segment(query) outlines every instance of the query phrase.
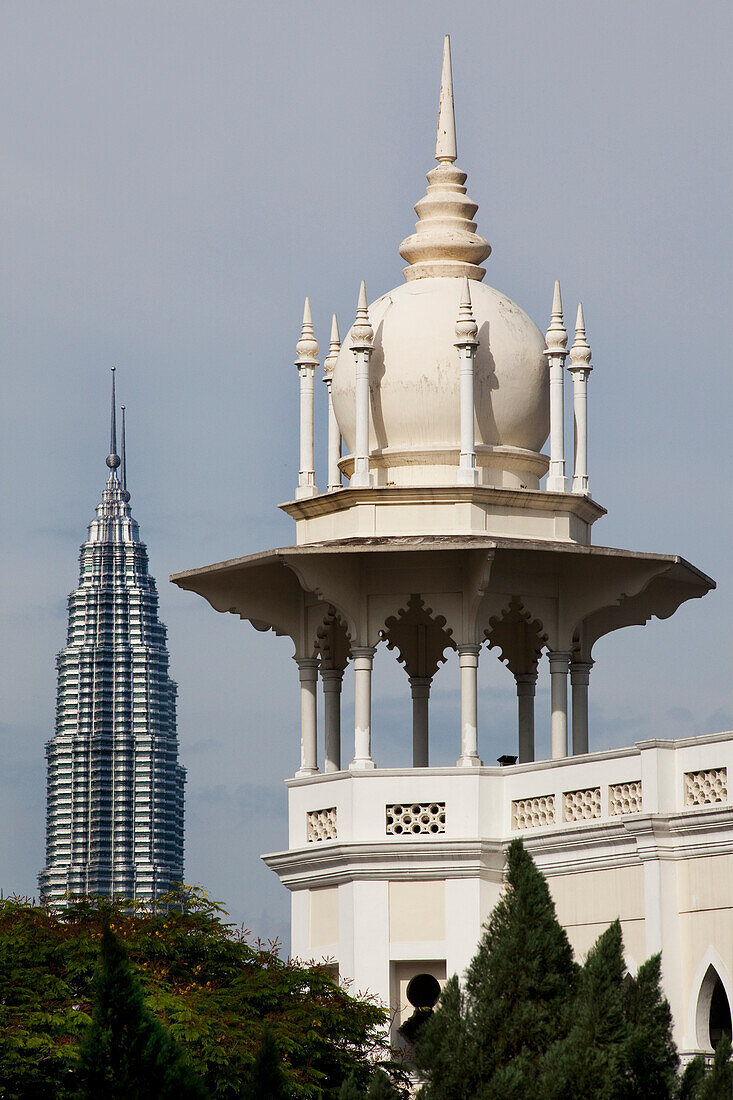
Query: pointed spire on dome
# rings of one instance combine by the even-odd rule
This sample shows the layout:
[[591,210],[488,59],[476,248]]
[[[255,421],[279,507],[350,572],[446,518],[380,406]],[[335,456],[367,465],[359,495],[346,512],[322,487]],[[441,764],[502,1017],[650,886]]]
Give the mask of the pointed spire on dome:
[[126,444],[126,407],[123,403],[121,407],[122,420],[121,429],[121,479],[122,495],[125,502],[129,502],[130,498],[130,494],[127,488]]
[[467,195],[465,186],[466,174],[453,164],[457,155],[449,36],[445,37],[437,137],[435,154],[438,165],[427,174],[428,184],[426,195],[414,206],[418,217],[416,232],[401,243],[399,253],[410,265],[402,271],[407,281],[421,278],[447,276],[482,280],[486,270],[478,265],[491,254],[491,245],[476,232],[476,224],[473,219],[479,207]]
[[332,316],[332,321],[329,351],[324,361],[324,371],[327,378],[332,375],[341,345],[337,317],[335,313]]
[[568,370],[593,370],[590,363],[591,357],[591,349],[587,341],[584,320],[582,301],[578,306],[574,342],[570,350]]
[[301,336],[296,345],[296,366],[317,366],[319,362],[318,358],[319,348],[315,337],[309,298],[306,296],[304,307]]
[[110,470],[115,471],[120,465],[120,459],[117,453],[116,426],[116,400],[115,375],[116,367],[111,367],[112,379],[111,413],[110,434],[110,452],[106,460],[106,463]]
[[450,36],[446,35],[444,41],[443,64],[442,71],[435,159],[440,162],[445,161],[452,163],[456,160],[457,154],[452,74],[450,46]]
[[463,282],[455,333],[456,337],[455,346],[460,347],[478,344],[478,328],[473,314],[468,277]]
[[560,282],[555,280],[552,309],[550,324],[546,334],[546,341],[548,352],[553,353],[564,352],[567,346],[567,333],[564,326],[561,293]]
[[360,288],[355,321],[351,331],[351,345],[353,350],[366,349],[372,350],[374,334],[369,315],[365,284],[363,279]]

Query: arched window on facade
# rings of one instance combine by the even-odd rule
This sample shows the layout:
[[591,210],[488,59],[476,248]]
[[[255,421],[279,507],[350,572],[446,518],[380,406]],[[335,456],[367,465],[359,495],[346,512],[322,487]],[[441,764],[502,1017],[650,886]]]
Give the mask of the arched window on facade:
[[730,1003],[724,985],[712,963],[708,968],[701,984],[698,1000],[696,1019],[697,1040],[701,1049],[714,1050],[724,1034],[730,1039],[733,1034]]

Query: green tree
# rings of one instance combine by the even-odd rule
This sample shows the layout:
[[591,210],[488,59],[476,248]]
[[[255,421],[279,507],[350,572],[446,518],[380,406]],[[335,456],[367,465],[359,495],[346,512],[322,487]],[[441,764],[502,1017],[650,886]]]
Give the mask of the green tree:
[[391,1052],[384,1038],[388,1014],[371,997],[351,997],[322,966],[304,966],[280,959],[276,944],[252,945],[244,932],[224,923],[225,913],[200,891],[184,889],[157,904],[83,898],[71,900],[62,912],[53,912],[21,899],[0,899],[0,1100],[65,1100],[78,1095],[79,1058],[83,1037],[92,1020],[95,976],[105,920],[124,949],[143,990],[145,1009],[165,1027],[210,1095],[218,1100],[238,1100],[251,1078],[266,1024],[275,1037],[289,1094],[296,1100],[337,1100],[343,1082],[353,1072],[365,1093],[374,1061],[382,1062],[396,1080],[407,1080],[404,1070],[390,1064]]
[[371,1081],[366,1096],[367,1100],[397,1100],[399,1095],[386,1073],[381,1068],[377,1068],[372,1075]]
[[363,1100],[365,1094],[363,1088],[361,1088],[354,1073],[352,1073],[342,1084],[341,1088],[338,1095],[338,1100]]
[[465,1071],[469,1061],[465,1001],[457,976],[453,975],[444,986],[437,1007],[420,1031],[414,1053],[415,1065],[425,1083],[419,1095],[426,1100],[471,1100],[474,1095],[472,1076]]
[[98,973],[95,981],[93,1018],[84,1038],[80,1055],[79,1079],[84,1096],[103,1096],[109,1100],[140,1100],[151,1097],[174,1100],[197,1100],[208,1095],[202,1085],[184,1061],[181,1050],[157,1018],[147,1010],[141,985],[133,971],[124,949],[106,923],[102,935]]
[[291,1095],[287,1087],[285,1076],[282,1067],[281,1058],[275,1038],[269,1027],[265,1026],[261,1045],[255,1060],[251,1076],[245,1094],[246,1100],[261,1100],[264,1096],[270,1100],[286,1100]]
[[674,1094],[677,1087],[678,1055],[672,1036],[672,1018],[669,1004],[663,995],[661,987],[661,956],[657,953],[641,965],[634,977],[627,975],[623,983],[623,1007],[627,1030],[626,1052],[629,1075],[626,1096],[630,1100],[664,1100]]
[[682,1078],[679,1096],[681,1100],[729,1100],[733,1094],[733,1066],[731,1044],[727,1036],[723,1036],[716,1046],[712,1067],[706,1072],[705,1063],[701,1055],[694,1059],[687,1066]]

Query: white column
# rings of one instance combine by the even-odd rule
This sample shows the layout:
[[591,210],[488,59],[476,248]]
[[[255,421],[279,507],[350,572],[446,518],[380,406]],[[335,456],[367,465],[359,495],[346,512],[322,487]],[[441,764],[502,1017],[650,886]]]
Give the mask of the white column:
[[548,653],[550,666],[551,684],[551,731],[552,759],[565,758],[568,754],[567,706],[568,700],[567,683],[568,669],[571,653],[562,651]]
[[298,483],[296,490],[296,500],[317,495],[314,465],[314,387],[315,369],[318,364],[318,345],[314,335],[309,299],[306,297],[303,318],[301,337],[296,346],[296,359],[295,364],[298,369],[300,381],[300,465]]
[[352,349],[355,361],[355,431],[354,468],[350,483],[351,487],[365,488],[370,486],[369,448],[369,413],[370,399],[369,368],[373,345],[373,331],[369,318],[365,286],[362,280],[355,324],[351,329]]
[[534,727],[534,705],[537,675],[538,674],[520,674],[515,677],[516,683],[518,711],[518,763],[532,762],[535,758]]
[[593,662],[571,661],[570,666],[570,675],[572,698],[572,751],[575,755],[589,752],[588,721],[588,699],[589,677]]
[[328,450],[327,454],[328,476],[328,491],[332,492],[341,488],[341,472],[339,466],[339,460],[341,456],[341,436],[333,405],[332,388],[332,378],[335,365],[340,349],[340,338],[337,319],[335,313],[332,318],[332,325],[329,352],[324,362],[325,381],[328,397]]
[[411,689],[413,714],[413,767],[429,767],[429,701],[431,682],[431,677],[410,677],[409,681]]
[[324,696],[325,753],[324,772],[340,771],[341,767],[341,695],[343,674],[342,670],[321,668],[321,674]]
[[476,465],[474,422],[474,363],[478,341],[478,328],[472,313],[468,278],[464,279],[456,328],[456,338],[455,345],[459,352],[460,372],[459,378],[460,394],[460,433],[461,445],[457,481],[458,485],[478,485],[478,471]]
[[582,303],[579,303],[577,316],[574,342],[570,352],[570,361],[568,367],[573,379],[574,435],[574,469],[572,485],[573,492],[589,493],[587,462],[587,384],[590,371],[594,368],[590,367],[591,350],[586,338]]
[[567,335],[563,322],[560,284],[556,280],[555,285],[551,322],[546,335],[547,347],[545,353],[548,358],[550,375],[550,464],[546,487],[548,491],[568,492],[568,481],[565,475],[564,440],[564,366],[567,353]]
[[354,758],[350,765],[350,769],[375,768],[371,755],[371,679],[375,649],[371,647],[351,647],[354,670],[354,685],[355,709]]
[[317,773],[317,698],[318,660],[295,658],[299,671],[301,718],[301,765],[295,776],[309,776]]
[[478,756],[477,723],[477,671],[480,646],[474,644],[458,645],[461,691],[461,755],[456,765],[462,767],[483,766]]

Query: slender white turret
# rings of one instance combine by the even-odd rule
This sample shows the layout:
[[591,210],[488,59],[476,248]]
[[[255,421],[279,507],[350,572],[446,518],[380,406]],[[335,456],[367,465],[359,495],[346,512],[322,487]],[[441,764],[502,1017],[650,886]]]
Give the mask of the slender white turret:
[[369,367],[374,344],[374,335],[369,316],[365,285],[362,280],[359,296],[355,323],[351,331],[351,346],[355,361],[356,382],[355,389],[356,413],[354,463],[354,468],[351,480],[351,487],[365,488],[370,486],[369,451],[369,422],[370,388]]
[[470,291],[468,279],[464,278],[463,282],[456,327],[456,338],[455,345],[459,352],[460,366],[460,428],[461,446],[457,479],[458,485],[478,485],[478,471],[476,465],[474,418],[474,361],[478,344],[478,328],[472,312]]
[[550,464],[546,487],[548,491],[567,492],[569,487],[565,471],[564,442],[564,382],[563,371],[567,353],[567,333],[564,327],[560,283],[556,279],[554,291],[551,321],[546,334],[546,354],[549,362],[550,376]]
[[300,381],[300,465],[296,499],[314,496],[318,493],[315,482],[314,457],[314,386],[315,368],[319,365],[318,354],[318,345],[314,333],[309,298],[305,298],[301,336],[296,346],[296,357],[295,364],[298,369]]
[[582,301],[578,306],[574,342],[570,351],[568,370],[573,376],[574,438],[574,468],[572,486],[572,491],[585,494],[589,493],[589,485],[587,465],[587,382],[591,369],[591,350],[586,338]]
[[332,388],[333,371],[340,349],[340,336],[336,314],[333,313],[329,351],[324,363],[324,382],[327,388],[328,402],[328,483],[327,487],[329,492],[341,489],[341,474],[339,466],[339,462],[341,455],[341,436],[333,405]]

